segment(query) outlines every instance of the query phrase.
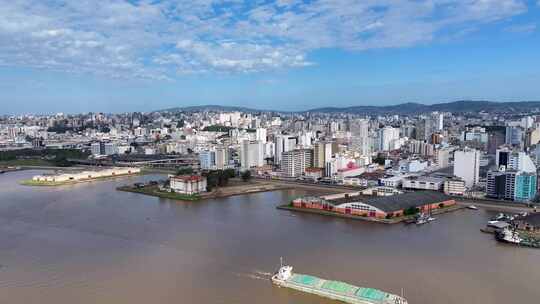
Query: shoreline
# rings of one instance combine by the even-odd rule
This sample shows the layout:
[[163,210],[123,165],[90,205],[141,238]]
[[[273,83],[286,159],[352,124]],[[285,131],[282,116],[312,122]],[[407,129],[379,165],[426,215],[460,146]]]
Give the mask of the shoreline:
[[[276,207],[276,209],[297,212],[301,212],[321,215],[325,216],[329,216],[348,219],[359,220],[370,222],[374,222],[384,224],[396,224],[405,222],[414,218],[414,216],[405,216],[398,218],[385,219],[385,218],[364,217],[356,215],[345,214],[334,212],[316,209],[302,208],[295,207],[289,204],[285,204]],[[460,210],[466,209],[466,206],[456,204],[456,205],[448,207],[441,209],[437,209],[432,211],[432,215],[439,215]]]
[[100,181],[104,181],[111,180],[118,178],[132,177],[141,176],[145,173],[140,173],[136,174],[127,174],[111,176],[92,178],[90,179],[76,180],[61,182],[51,182],[33,181],[32,179],[19,181],[20,185],[32,187],[51,187],[71,185]]
[[262,183],[259,181],[253,181],[245,184],[237,184],[216,189],[211,192],[202,193],[194,197],[189,197],[188,195],[168,192],[159,191],[156,186],[145,186],[142,188],[135,188],[134,185],[117,187],[116,190],[121,191],[134,193],[157,197],[181,201],[199,201],[211,199],[222,198],[258,193],[292,189],[295,187],[280,185],[271,185],[267,183]]

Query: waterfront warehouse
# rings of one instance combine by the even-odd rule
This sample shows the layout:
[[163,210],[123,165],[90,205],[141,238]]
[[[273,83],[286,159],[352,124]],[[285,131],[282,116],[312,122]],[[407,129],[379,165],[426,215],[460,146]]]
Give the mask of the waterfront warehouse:
[[455,200],[447,196],[440,192],[430,191],[419,191],[390,196],[378,197],[368,197],[360,195],[357,193],[348,193],[335,195],[316,197],[304,197],[293,200],[292,203],[294,207],[299,208],[315,209],[350,215],[355,215],[364,217],[383,218],[403,216],[407,210],[417,209],[421,212],[425,212],[439,208],[451,206],[456,204]]
[[76,182],[110,177],[122,176],[136,174],[140,173],[142,171],[138,168],[120,167],[116,167],[112,168],[107,168],[96,170],[91,170],[67,172],[57,172],[53,174],[46,174],[33,176],[32,180],[33,182],[54,183]]

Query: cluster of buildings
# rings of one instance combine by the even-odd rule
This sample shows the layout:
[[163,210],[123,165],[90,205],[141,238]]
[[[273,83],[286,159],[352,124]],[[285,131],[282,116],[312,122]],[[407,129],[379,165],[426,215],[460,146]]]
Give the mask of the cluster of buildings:
[[339,184],[364,188],[382,187],[381,193],[404,190],[430,190],[457,196],[485,197],[515,201],[533,201],[537,193],[537,167],[540,161],[540,116],[524,113],[457,113],[443,112],[417,113],[413,115],[365,115],[350,113],[294,113],[225,111],[203,108],[189,111],[175,110],[146,113],[132,113],[116,114],[90,113],[75,115],[60,114],[44,116],[13,116],[0,118],[0,149],[84,149],[90,151],[93,159],[102,159],[127,163],[135,157],[137,165],[147,165],[169,159],[161,165],[176,168],[188,164],[197,170],[216,170],[233,169],[239,172],[248,170],[260,177],[319,183]]

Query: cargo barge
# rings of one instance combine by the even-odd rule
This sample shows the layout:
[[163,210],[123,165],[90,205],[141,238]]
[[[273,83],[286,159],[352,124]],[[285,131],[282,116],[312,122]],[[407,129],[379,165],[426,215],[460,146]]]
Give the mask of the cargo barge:
[[338,281],[326,280],[309,275],[293,273],[292,266],[284,266],[282,265],[276,274],[272,276],[272,282],[278,286],[285,287],[312,294],[346,303],[355,304],[407,304],[407,300],[402,297],[371,288],[359,287]]

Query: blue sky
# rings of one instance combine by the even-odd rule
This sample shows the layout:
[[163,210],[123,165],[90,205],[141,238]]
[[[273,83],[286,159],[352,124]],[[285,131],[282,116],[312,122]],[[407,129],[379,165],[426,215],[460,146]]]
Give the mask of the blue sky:
[[523,0],[231,0],[154,1],[101,0],[14,0],[0,4],[0,114],[104,111],[108,112],[147,111],[171,107],[208,104],[237,105],[267,109],[298,110],[327,106],[378,105],[406,102],[436,103],[462,99],[486,99],[500,101],[540,100],[540,2]]

